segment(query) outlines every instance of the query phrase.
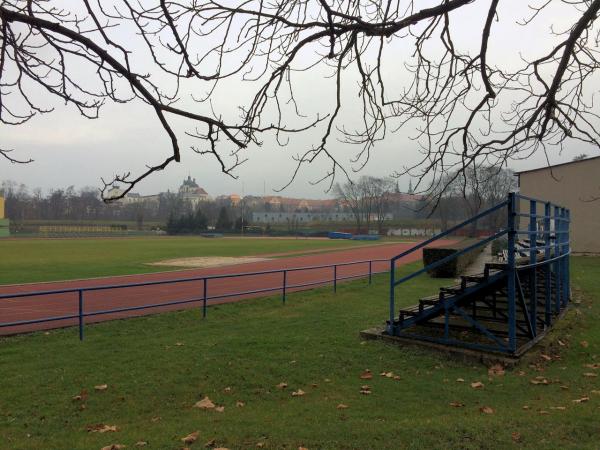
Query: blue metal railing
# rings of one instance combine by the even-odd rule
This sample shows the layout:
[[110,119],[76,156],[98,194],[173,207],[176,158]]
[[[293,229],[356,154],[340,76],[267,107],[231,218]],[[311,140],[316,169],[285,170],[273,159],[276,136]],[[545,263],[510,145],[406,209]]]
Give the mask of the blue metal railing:
[[[382,273],[387,273],[387,268],[382,270],[374,270],[373,263],[387,263],[390,259],[371,259],[332,264],[298,267],[271,270],[215,275],[211,275],[174,279],[122,284],[64,288],[60,289],[0,294],[0,300],[24,298],[29,297],[44,297],[61,294],[77,294],[77,313],[8,322],[0,322],[0,328],[15,327],[56,321],[77,319],[77,323],[80,341],[84,339],[85,318],[123,312],[137,311],[147,309],[195,303],[202,303],[202,316],[206,318],[209,303],[214,300],[251,295],[261,293],[281,291],[282,304],[286,302],[288,293],[291,289],[300,290],[316,286],[332,283],[334,292],[337,292],[337,282],[345,280],[363,278],[368,278],[368,283],[372,284],[372,275]],[[116,290],[139,287],[178,284],[188,282],[202,282],[202,296],[172,301],[92,311],[85,311],[85,292]],[[232,292],[216,295],[208,295],[209,281],[214,280],[266,275],[281,274],[283,279],[281,285],[257,289]],[[332,268],[333,278],[321,279],[304,283],[288,284],[288,273],[293,272],[309,271]],[[364,265],[366,270],[358,274],[342,276],[338,275],[338,268],[351,266]]]
[[[506,263],[508,311],[508,347],[499,345],[499,350],[514,353],[517,349],[516,299],[518,294],[524,303],[523,289],[520,283],[519,273],[530,268],[529,281],[529,306],[525,308],[527,312],[527,319],[533,339],[538,334],[537,269],[544,269],[544,327],[550,326],[553,314],[557,314],[567,305],[570,292],[569,259],[570,251],[569,231],[570,211],[563,207],[545,201],[511,192],[506,200],[405,251],[390,260],[390,268],[389,319],[387,323],[387,334],[399,335],[400,331],[397,327],[395,305],[396,300],[395,287],[421,274],[434,269],[462,255],[503,236],[507,235],[507,258]],[[401,278],[396,280],[395,263],[399,259],[502,209],[506,209],[506,225],[502,229],[490,236]],[[446,311],[445,339],[440,340],[422,336],[422,339],[456,344],[455,340],[448,338],[448,311]],[[551,280],[552,276],[556,281],[554,296],[555,304],[552,306]],[[528,219],[527,229],[520,229],[520,218]],[[517,254],[527,255],[528,261],[517,260]],[[519,240],[519,236],[526,236],[528,240],[524,246]],[[520,212],[520,203],[525,203],[527,212]],[[538,214],[538,208],[542,204],[545,212]],[[452,306],[463,315],[462,310],[456,306]],[[475,344],[465,344],[466,347],[475,347]],[[538,237],[543,238],[543,243],[539,243]],[[480,324],[474,324],[475,329]],[[544,255],[539,259],[540,254]]]

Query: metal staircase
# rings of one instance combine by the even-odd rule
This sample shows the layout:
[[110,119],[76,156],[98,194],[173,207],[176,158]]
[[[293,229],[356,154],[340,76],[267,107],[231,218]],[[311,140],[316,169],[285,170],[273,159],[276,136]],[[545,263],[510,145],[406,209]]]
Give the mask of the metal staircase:
[[[569,263],[569,210],[550,203],[511,193],[507,200],[393,258],[390,269],[390,315],[385,332],[393,336],[473,349],[515,355],[522,354],[543,336],[567,306],[570,294]],[[487,263],[481,274],[462,276],[456,285],[441,288],[433,295],[419,299],[417,304],[396,310],[396,290],[398,286],[463,254],[504,236],[508,237],[504,261]],[[494,234],[451,255],[397,280],[395,266],[397,260],[490,214],[498,214],[499,210],[506,212],[506,226]],[[528,226],[521,230],[521,223]]]

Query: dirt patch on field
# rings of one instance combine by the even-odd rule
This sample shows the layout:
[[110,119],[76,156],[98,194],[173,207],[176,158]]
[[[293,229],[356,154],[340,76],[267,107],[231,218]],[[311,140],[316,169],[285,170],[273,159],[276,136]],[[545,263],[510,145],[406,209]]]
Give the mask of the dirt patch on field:
[[254,263],[268,260],[270,258],[252,257],[190,257],[186,258],[180,258],[164,260],[152,263],[148,263],[148,265],[157,266],[179,267],[192,268],[204,268],[225,266],[250,263]]

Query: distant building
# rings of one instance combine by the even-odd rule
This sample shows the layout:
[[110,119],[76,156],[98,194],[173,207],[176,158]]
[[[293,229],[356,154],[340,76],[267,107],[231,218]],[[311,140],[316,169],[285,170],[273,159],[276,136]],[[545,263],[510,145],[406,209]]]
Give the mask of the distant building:
[[297,223],[326,222],[348,222],[354,220],[354,215],[350,213],[334,212],[328,212],[324,213],[320,212],[267,212],[252,212],[252,222],[256,224],[266,224],[270,223],[274,224]]
[[[571,223],[570,234],[572,251],[578,253],[600,253],[600,176],[600,157],[595,157],[552,166],[518,172],[520,193],[526,196],[551,202],[570,209],[571,215]],[[543,210],[543,205],[539,205],[539,215]],[[521,204],[521,208],[529,207]]]
[[179,194],[183,200],[189,202],[195,208],[200,202],[204,202],[210,200],[208,193],[196,183],[196,179],[192,179],[189,175],[183,182],[179,189]]

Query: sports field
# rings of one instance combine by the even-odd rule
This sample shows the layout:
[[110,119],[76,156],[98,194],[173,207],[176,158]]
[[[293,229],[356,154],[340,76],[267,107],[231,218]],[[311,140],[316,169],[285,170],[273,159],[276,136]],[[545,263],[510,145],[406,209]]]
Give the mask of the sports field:
[[172,237],[159,236],[138,238],[60,239],[0,239],[0,284],[22,283],[87,278],[107,276],[144,273],[173,270],[173,267],[152,266],[150,263],[167,259],[204,256],[235,256],[270,255],[291,252],[307,253],[316,251],[349,248],[374,244],[361,241],[295,238],[286,239],[272,238],[218,238],[210,239],[199,237]]
[[[207,448],[250,449],[419,449],[597,449],[600,438],[598,415],[600,403],[600,258],[572,258],[574,298],[571,308],[557,326],[517,367],[499,374],[478,363],[467,363],[415,347],[397,347],[374,341],[360,342],[358,331],[383,322],[387,313],[388,277],[379,275],[369,287],[364,280],[343,284],[335,295],[329,288],[291,295],[286,306],[277,297],[217,306],[204,322],[198,309],[99,324],[88,327],[86,341],[78,342],[76,328],[71,328],[0,339],[0,448],[9,450],[97,450],[113,444],[127,445],[127,449],[203,449]],[[407,305],[449,281],[422,276],[398,288],[398,304]],[[193,406],[207,396],[215,406],[204,410]],[[400,275],[416,269],[417,263],[399,268]],[[191,445],[180,440],[191,434],[197,438]],[[369,368],[372,378],[361,378]]]

